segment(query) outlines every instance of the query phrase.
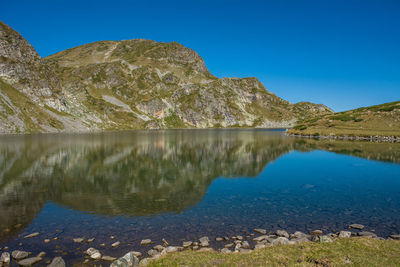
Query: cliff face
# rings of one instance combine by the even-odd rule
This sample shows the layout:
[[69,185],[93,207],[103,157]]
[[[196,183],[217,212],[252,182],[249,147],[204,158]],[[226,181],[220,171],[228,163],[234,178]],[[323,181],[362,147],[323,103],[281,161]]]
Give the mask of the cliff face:
[[[42,59],[28,42],[20,35],[5,24],[0,23],[0,108],[9,110],[1,118],[1,132],[13,132],[84,131],[108,129],[187,128],[232,127],[289,127],[298,120],[332,112],[326,106],[309,103],[299,103],[294,105],[267,91],[263,85],[255,78],[216,78],[208,70],[203,60],[196,52],[177,43],[161,43],[149,40],[103,41],[72,48]],[[33,108],[28,112],[24,109],[27,103]],[[12,123],[17,118],[18,124]]]

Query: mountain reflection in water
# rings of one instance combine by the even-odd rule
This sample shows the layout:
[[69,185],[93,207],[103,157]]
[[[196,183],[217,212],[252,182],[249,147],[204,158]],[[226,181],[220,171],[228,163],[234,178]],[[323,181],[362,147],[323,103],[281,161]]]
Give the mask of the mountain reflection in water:
[[303,151],[322,150],[389,162],[400,162],[400,144],[378,144],[363,142],[325,141],[297,139],[285,137],[278,131],[252,130],[169,130],[167,131],[147,131],[112,133],[69,135],[57,134],[14,136],[4,136],[0,138],[0,229],[6,229],[0,232],[0,240],[10,237],[20,230],[15,225],[27,226],[40,211],[46,202],[50,201],[75,210],[103,215],[152,216],[168,212],[179,213],[201,201],[212,181],[219,177],[256,177],[272,161],[293,150]]

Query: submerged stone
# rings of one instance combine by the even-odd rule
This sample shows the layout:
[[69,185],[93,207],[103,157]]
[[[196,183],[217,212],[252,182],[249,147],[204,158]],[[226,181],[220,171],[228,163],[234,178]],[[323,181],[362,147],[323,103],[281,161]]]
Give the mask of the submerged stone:
[[349,228],[358,229],[359,230],[363,230],[364,229],[364,225],[360,224],[351,224],[350,226],[349,224]]
[[18,261],[26,258],[32,253],[29,252],[16,250],[11,253],[11,254],[14,259]]
[[66,265],[64,260],[60,257],[55,257],[52,261],[47,267],[65,267]]

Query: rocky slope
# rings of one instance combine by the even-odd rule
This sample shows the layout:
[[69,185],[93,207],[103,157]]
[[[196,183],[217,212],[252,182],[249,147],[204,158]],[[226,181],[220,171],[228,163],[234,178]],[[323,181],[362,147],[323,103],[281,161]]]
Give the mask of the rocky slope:
[[42,59],[31,45],[19,34],[5,24],[0,22],[0,122],[0,132],[6,133],[23,132],[88,131],[116,129],[173,128],[246,127],[290,127],[298,120],[333,112],[326,106],[303,102],[292,104],[267,91],[263,85],[255,78],[216,78],[208,70],[203,60],[196,52],[177,43],[161,43],[149,40],[103,41],[88,44],[66,50]]
[[349,137],[391,137],[390,140],[400,139],[400,101],[394,102],[351,110],[322,116],[318,116],[314,118],[305,120],[300,123],[288,131],[289,134],[301,135],[328,136],[333,138],[346,136]]

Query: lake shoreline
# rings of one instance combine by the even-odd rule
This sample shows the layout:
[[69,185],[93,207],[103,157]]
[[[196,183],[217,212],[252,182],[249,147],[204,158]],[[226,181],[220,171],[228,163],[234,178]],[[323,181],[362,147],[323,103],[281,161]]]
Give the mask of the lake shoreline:
[[[96,263],[104,263],[113,267],[122,266],[126,267],[150,265],[164,259],[167,255],[185,253],[195,253],[199,252],[212,253],[216,255],[239,254],[246,254],[258,251],[265,251],[269,248],[287,245],[295,246],[300,244],[304,245],[318,243],[328,244],[345,239],[354,239],[367,238],[372,240],[387,241],[395,240],[400,244],[400,234],[391,235],[386,238],[379,237],[374,233],[365,230],[365,226],[360,224],[350,224],[347,230],[343,230],[335,233],[325,233],[321,230],[311,230],[308,234],[298,231],[289,234],[286,230],[277,230],[273,232],[269,232],[265,229],[254,229],[252,233],[236,235],[229,237],[217,237],[213,242],[206,236],[201,237],[195,241],[182,241],[182,243],[177,245],[171,245],[163,238],[157,242],[150,239],[144,239],[140,241],[140,246],[147,250],[147,254],[136,251],[130,251],[119,258],[103,254],[100,249],[106,245],[100,245],[100,248],[95,248],[92,243],[96,238],[85,238],[79,237],[73,238],[73,242],[78,245],[82,250],[83,262],[84,266]],[[0,266],[9,266],[15,263],[21,266],[29,266],[41,262],[45,262],[48,266],[57,267],[66,266],[62,256],[55,256],[52,260],[46,257],[46,251],[41,252],[34,257],[32,252],[24,251],[22,245],[14,250],[7,247],[1,248]],[[23,236],[23,239],[36,239],[40,238],[41,234],[37,232]],[[117,248],[122,243],[112,237],[112,247]],[[44,243],[54,242],[58,240],[44,239]]]
[[385,142],[396,143],[400,142],[400,137],[394,136],[359,136],[337,135],[315,135],[299,134],[287,132],[285,132],[285,135],[291,137],[303,138],[316,139],[334,140],[353,141],[360,141],[381,142]]

